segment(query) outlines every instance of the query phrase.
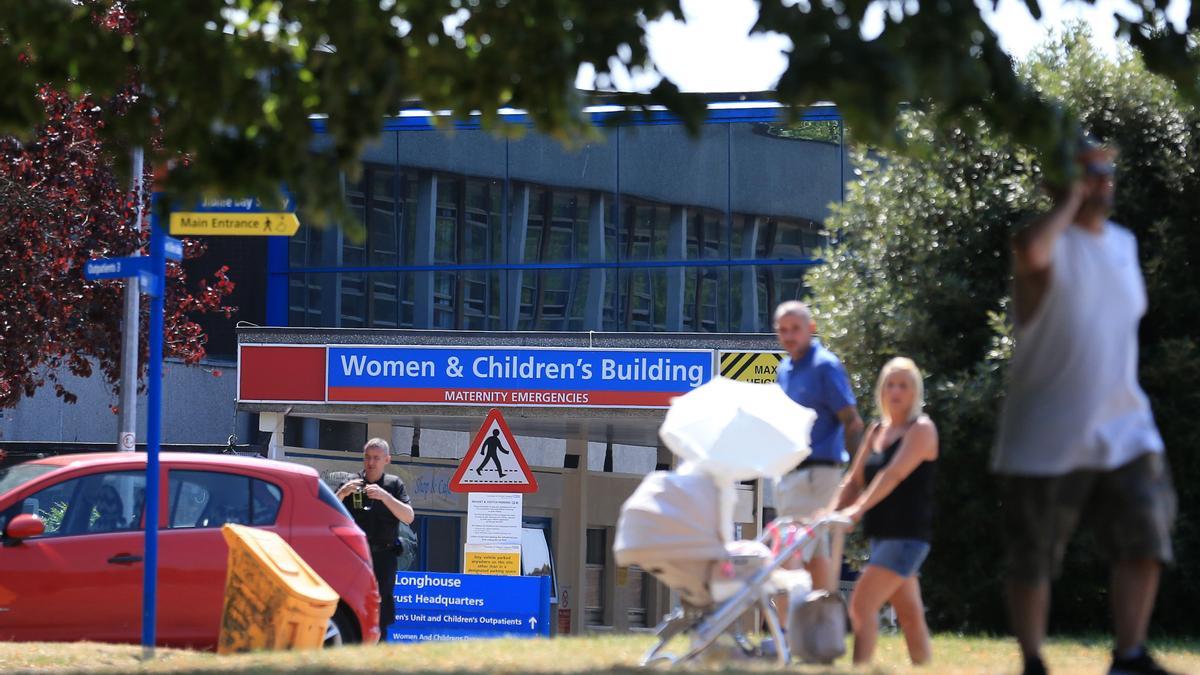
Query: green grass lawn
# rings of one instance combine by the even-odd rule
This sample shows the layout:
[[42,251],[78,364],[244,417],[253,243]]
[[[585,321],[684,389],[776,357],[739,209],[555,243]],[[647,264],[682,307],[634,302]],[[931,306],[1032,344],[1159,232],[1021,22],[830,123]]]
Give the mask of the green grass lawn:
[[[321,652],[291,653],[264,653],[230,656],[162,649],[151,663],[140,661],[140,647],[96,644],[0,643],[0,672],[44,671],[75,672],[290,672],[313,673],[357,672],[452,673],[636,673],[639,655],[652,643],[649,637],[639,636],[598,636],[541,640],[500,640],[345,648]],[[1019,669],[1015,646],[1008,639],[941,634],[934,637],[934,664],[930,669],[909,668],[902,638],[896,635],[882,637],[872,673],[924,672],[951,673],[1015,673]],[[1053,640],[1045,650],[1049,667],[1056,674],[1102,674],[1108,666],[1108,642],[1100,639]],[[1200,673],[1200,641],[1156,643],[1155,652],[1167,666],[1183,673]],[[770,663],[737,661],[704,663],[691,669],[728,673],[764,673],[778,670]],[[845,659],[832,669],[794,665],[787,673],[855,672]]]

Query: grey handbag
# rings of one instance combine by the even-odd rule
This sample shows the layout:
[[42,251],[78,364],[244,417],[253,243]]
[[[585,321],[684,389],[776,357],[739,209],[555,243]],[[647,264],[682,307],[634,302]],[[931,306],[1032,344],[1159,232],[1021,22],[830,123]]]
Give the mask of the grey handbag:
[[819,589],[789,597],[789,614],[787,638],[792,655],[807,663],[829,664],[846,653],[847,613],[841,594]]

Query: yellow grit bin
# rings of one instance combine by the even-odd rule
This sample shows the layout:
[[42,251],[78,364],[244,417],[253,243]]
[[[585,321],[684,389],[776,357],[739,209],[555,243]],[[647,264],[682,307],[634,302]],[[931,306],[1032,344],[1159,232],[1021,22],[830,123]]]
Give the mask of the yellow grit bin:
[[328,622],[336,610],[338,597],[334,590],[278,535],[270,531],[228,523],[221,528],[229,549],[228,568],[223,612],[217,652],[223,654],[256,650],[317,649],[322,647]]

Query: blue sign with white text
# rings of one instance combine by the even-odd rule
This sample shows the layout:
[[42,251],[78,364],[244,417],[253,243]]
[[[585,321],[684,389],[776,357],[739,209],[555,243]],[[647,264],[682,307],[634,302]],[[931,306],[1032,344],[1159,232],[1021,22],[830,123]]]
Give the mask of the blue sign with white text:
[[416,403],[452,405],[667,407],[671,398],[688,392],[713,378],[713,354],[711,350],[635,350],[502,347],[328,346],[327,350],[327,394],[329,402],[382,403]]
[[183,244],[181,240],[168,236],[164,237],[164,252],[165,258],[169,260],[180,261],[183,259]]
[[397,572],[394,586],[396,621],[386,629],[387,640],[396,642],[448,641],[498,637],[527,637],[550,636],[550,594],[551,578],[547,576],[501,576],[454,574],[423,572]]
[[84,269],[85,278],[92,280],[130,277],[138,275],[149,270],[150,258],[146,257],[124,257],[122,258],[92,259],[87,262]]

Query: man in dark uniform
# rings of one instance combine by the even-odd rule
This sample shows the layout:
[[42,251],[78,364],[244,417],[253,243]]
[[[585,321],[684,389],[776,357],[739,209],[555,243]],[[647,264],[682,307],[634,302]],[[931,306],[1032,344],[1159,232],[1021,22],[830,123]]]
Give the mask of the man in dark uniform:
[[[374,571],[380,594],[380,630],[386,636],[388,627],[395,621],[394,586],[399,550],[397,543],[399,522],[411,524],[415,517],[403,481],[398,477],[384,472],[390,460],[390,445],[382,438],[372,438],[363,447],[364,469],[360,476],[341,485],[336,492],[337,496],[349,510],[356,523],[363,531],[370,547]],[[362,491],[357,501],[354,493]],[[360,507],[354,508],[356,500]]]

